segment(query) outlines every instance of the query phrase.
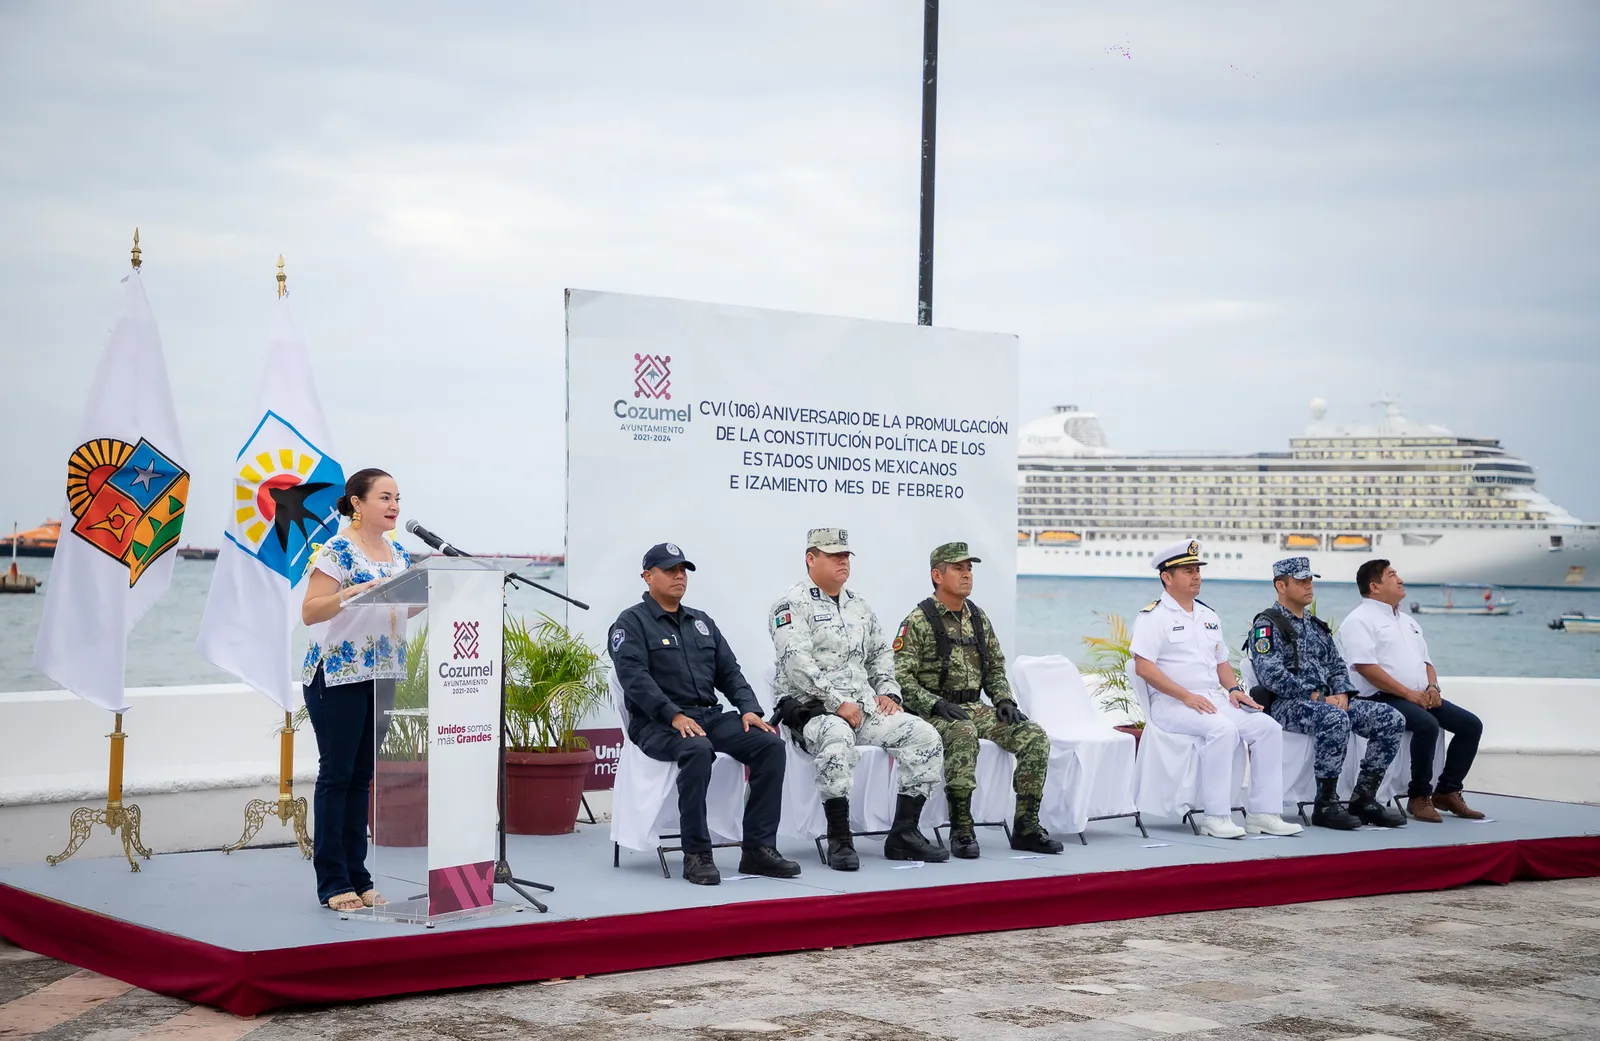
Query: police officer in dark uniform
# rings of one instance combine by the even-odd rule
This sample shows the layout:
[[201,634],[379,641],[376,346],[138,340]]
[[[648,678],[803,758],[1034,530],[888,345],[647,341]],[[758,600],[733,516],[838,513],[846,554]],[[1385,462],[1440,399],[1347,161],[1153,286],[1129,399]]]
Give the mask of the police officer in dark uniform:
[[[626,724],[630,739],[650,758],[677,763],[681,841],[684,852],[683,878],[696,885],[717,885],[721,879],[713,859],[705,805],[715,754],[722,751],[750,768],[740,873],[786,878],[800,875],[800,865],[783,857],[775,847],[786,755],[780,738],[763,719],[761,707],[722,634],[707,614],[681,604],[693,566],[673,542],[652,546],[643,557],[643,578],[648,587],[640,602],[620,613],[609,634],[609,651],[628,709]],[[723,709],[716,692],[726,694],[735,711]]]

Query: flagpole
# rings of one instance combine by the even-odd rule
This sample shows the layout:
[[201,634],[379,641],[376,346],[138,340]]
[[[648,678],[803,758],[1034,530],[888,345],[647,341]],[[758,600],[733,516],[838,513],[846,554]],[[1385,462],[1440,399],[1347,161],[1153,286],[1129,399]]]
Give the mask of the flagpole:
[[[277,817],[284,827],[293,822],[296,840],[305,859],[311,859],[313,854],[312,844],[307,831],[307,803],[304,797],[294,798],[293,793],[294,737],[295,731],[292,713],[285,711],[284,724],[280,732],[280,770],[278,799],[275,805],[261,799],[250,800],[244,811],[246,822],[244,831],[238,841],[222,848],[225,853],[230,853],[245,846],[261,829],[268,815]],[[283,255],[279,254],[276,265],[277,298],[282,299],[288,295]]]
[[[127,736],[122,729],[122,712],[116,712],[114,732],[106,736],[110,739],[108,779],[106,805],[103,810],[79,807],[74,810],[69,821],[69,843],[61,854],[45,857],[51,867],[68,859],[80,849],[89,836],[93,825],[102,824],[115,835],[120,831],[123,850],[133,872],[139,872],[140,868],[134,857],[134,852],[148,860],[153,854],[141,842],[141,810],[137,804],[123,805],[124,744]],[[132,269],[138,273],[142,263],[138,230],[136,226],[130,257]]]

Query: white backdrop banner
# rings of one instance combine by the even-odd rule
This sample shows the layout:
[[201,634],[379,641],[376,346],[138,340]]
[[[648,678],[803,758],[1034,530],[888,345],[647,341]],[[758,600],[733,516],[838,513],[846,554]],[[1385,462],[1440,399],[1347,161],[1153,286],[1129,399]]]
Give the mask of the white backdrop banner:
[[428,871],[429,914],[441,914],[488,906],[492,901],[498,802],[498,758],[500,690],[503,664],[503,591],[500,571],[437,569],[429,571],[428,664],[429,668]]
[[850,586],[869,601],[890,633],[930,590],[928,555],[940,543],[965,540],[979,558],[974,593],[1008,651],[1014,645],[1018,347],[1014,336],[575,290],[567,291],[568,450],[567,561],[569,590],[594,607],[568,616],[595,646],[602,646],[614,618],[642,595],[641,557],[654,543],[674,541],[696,565],[685,601],[716,619],[758,694],[774,657],[766,626],[771,604],[803,575],[806,532],[814,527],[844,527],[856,553]]

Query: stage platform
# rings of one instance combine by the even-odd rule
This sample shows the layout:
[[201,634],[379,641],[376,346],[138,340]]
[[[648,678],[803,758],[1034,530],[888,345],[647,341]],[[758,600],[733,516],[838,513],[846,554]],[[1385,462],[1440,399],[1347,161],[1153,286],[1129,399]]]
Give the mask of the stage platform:
[[[1026,857],[1009,850],[999,829],[980,829],[981,859],[910,867],[881,859],[881,840],[858,839],[863,869],[853,874],[830,871],[805,844],[784,844],[804,870],[798,879],[735,878],[737,850],[717,850],[723,885],[702,888],[662,876],[655,854],[624,852],[616,869],[605,824],[554,838],[513,837],[509,854],[518,875],[552,884],[548,915],[528,909],[434,928],[342,917],[315,904],[312,867],[292,849],[158,855],[135,874],[120,857],[0,869],[0,934],[20,946],[158,992],[248,1015],[283,1005],[328,1003],[471,986],[594,974],[737,956],[1238,907],[1275,905],[1490,882],[1600,876],[1600,807],[1475,794],[1471,802],[1493,819],[1340,833],[1314,828],[1294,838],[1223,840],[1196,837],[1180,822],[1149,822],[1146,839],[1126,819],[1093,823],[1085,846],[1072,841],[1060,857]],[[380,882],[393,900],[424,890],[421,850],[407,862],[384,861],[415,885]],[[495,894],[509,906],[522,906],[515,894],[500,886]],[[675,877],[680,857],[668,854]]]

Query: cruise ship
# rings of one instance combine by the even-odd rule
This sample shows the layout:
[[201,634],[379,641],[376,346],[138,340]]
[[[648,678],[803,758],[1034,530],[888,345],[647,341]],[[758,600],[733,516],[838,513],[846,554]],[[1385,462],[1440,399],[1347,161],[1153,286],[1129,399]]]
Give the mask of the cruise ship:
[[1461,437],[1440,426],[1414,424],[1387,395],[1379,423],[1342,425],[1326,421],[1326,402],[1314,398],[1306,432],[1289,440],[1289,451],[1243,455],[1173,452],[1130,454],[1110,449],[1097,415],[1064,405],[1019,432],[1018,487],[1018,570],[1021,575],[1091,577],[1151,577],[1150,557],[1161,546],[1185,537],[1201,541],[1207,579],[1266,581],[1273,561],[1288,555],[1306,555],[1323,581],[1354,582],[1356,567],[1371,557],[1389,558],[1409,584],[1480,583],[1519,587],[1600,588],[1600,525],[1584,523],[1535,489],[1535,467],[1505,451],[1498,440]]

